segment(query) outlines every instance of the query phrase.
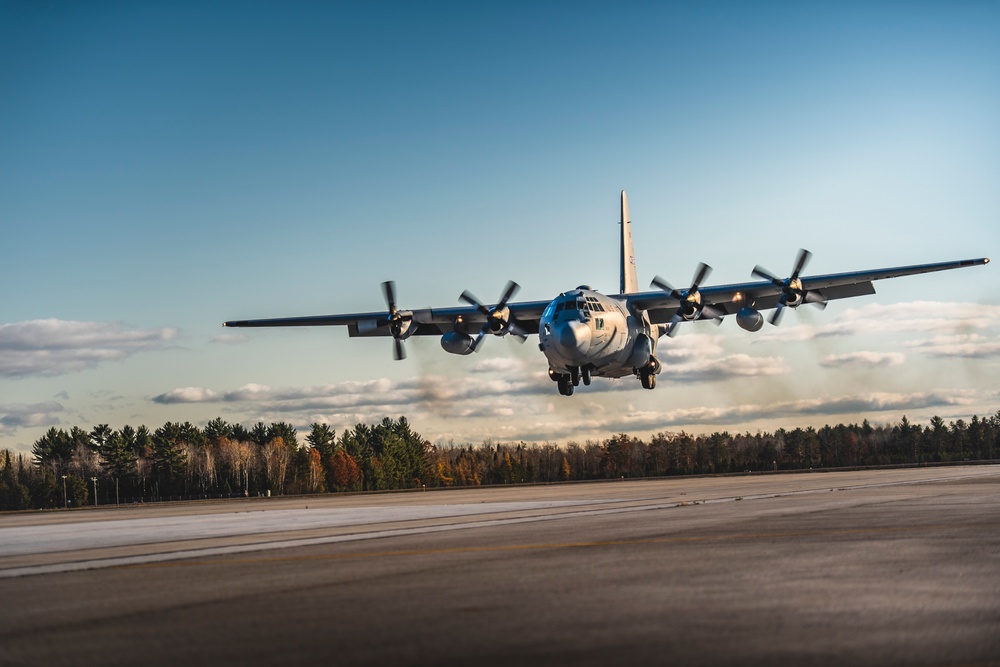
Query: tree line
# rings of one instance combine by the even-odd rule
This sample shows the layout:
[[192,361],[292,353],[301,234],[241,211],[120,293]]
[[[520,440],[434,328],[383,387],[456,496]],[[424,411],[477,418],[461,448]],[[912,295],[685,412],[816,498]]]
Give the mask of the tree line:
[[734,435],[724,431],[700,436],[662,431],[646,440],[623,433],[604,440],[565,444],[493,443],[435,446],[413,431],[405,417],[384,419],[378,424],[359,424],[338,434],[326,424],[313,423],[301,444],[295,428],[285,422],[258,423],[249,429],[217,418],[200,428],[189,423],[167,423],[155,430],[127,425],[116,431],[105,423],[86,431],[76,426],[67,430],[52,428],[34,443],[31,455],[0,450],[0,510],[62,507],[200,498],[235,497],[582,480],[940,462],[994,459],[1000,452],[1000,411],[990,417],[949,422],[935,416],[924,426],[912,424],[905,416],[895,425],[852,424]]

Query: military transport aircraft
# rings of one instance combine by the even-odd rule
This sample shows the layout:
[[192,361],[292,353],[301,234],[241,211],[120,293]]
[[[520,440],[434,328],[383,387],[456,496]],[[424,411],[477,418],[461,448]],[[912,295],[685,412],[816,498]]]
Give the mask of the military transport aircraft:
[[467,306],[409,310],[397,308],[394,282],[381,283],[388,311],[353,314],[229,321],[225,327],[346,326],[351,337],[392,336],[395,360],[406,358],[403,341],[414,335],[439,335],[443,349],[451,354],[467,355],[478,350],[487,335],[513,336],[522,342],[530,335],[539,335],[539,347],[549,362],[548,376],[557,384],[560,395],[571,396],[580,382],[589,386],[593,377],[637,376],[644,388],[653,389],[663,364],[656,358],[657,342],[663,335],[674,336],[681,323],[707,319],[719,325],[724,317],[733,314],[739,327],[752,332],[762,329],[764,318],[761,311],[773,309],[768,322],[777,326],[785,310],[809,303],[823,308],[831,300],[874,294],[873,280],[987,264],[989,259],[983,258],[806,277],[800,275],[812,253],[800,249],[790,275],[783,279],[757,265],[751,274],[762,280],[738,284],[702,287],[712,268],[700,263],[688,288],[679,290],[658,276],[650,283],[656,290],[639,292],[626,193],[621,191],[620,294],[603,294],[584,284],[549,301],[510,302],[520,287],[511,280],[496,303],[488,306],[466,290],[459,297]]

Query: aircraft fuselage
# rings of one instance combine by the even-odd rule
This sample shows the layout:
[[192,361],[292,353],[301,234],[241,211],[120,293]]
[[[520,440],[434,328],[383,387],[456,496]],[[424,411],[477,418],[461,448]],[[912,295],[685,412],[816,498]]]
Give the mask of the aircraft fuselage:
[[599,293],[585,285],[559,295],[543,311],[539,324],[539,348],[549,361],[549,376],[560,384],[560,391],[565,394],[572,393],[570,388],[582,381],[587,385],[591,376],[615,378],[638,374],[646,385],[661,368],[655,357],[656,335],[644,313],[631,312],[624,299]]

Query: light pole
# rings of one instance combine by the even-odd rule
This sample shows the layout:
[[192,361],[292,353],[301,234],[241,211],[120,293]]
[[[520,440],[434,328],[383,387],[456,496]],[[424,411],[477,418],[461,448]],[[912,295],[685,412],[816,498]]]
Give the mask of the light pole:
[[64,490],[64,506],[67,510],[68,508],[67,482],[66,484],[67,475],[62,475],[63,484]]
[[98,504],[97,495],[97,486],[96,488],[97,477],[95,476],[90,479],[93,483],[94,489],[94,502],[95,508]]

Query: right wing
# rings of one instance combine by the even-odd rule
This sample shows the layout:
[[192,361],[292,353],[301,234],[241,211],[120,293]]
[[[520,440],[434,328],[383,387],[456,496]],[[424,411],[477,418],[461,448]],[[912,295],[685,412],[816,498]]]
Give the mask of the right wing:
[[[392,313],[388,311],[364,313],[322,315],[314,316],[226,321],[224,327],[280,327],[303,326],[346,326],[350,337],[393,336],[390,327]],[[474,335],[478,333],[487,320],[475,306],[457,306],[453,307],[396,311],[398,315],[410,321],[415,328],[409,335],[440,335],[453,331]],[[537,333],[542,312],[549,302],[545,301],[507,303],[511,315],[525,334]]]

